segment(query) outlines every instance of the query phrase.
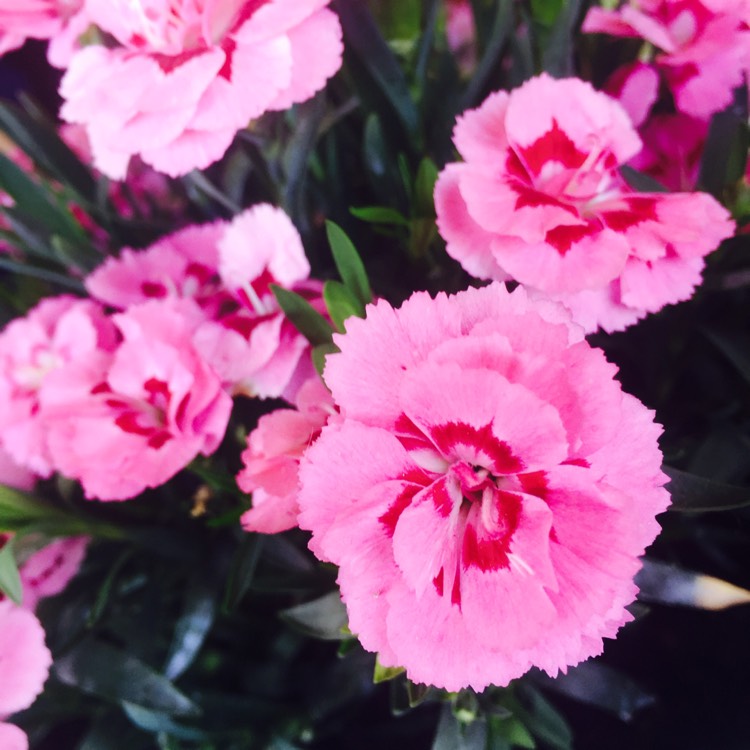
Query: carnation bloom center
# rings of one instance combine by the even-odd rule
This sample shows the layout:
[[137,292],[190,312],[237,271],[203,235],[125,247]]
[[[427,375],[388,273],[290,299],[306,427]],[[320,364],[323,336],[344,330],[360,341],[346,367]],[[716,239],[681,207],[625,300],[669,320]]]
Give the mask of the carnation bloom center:
[[451,604],[461,607],[461,573],[471,566],[485,572],[513,566],[531,572],[526,562],[511,551],[512,541],[519,524],[524,494],[539,494],[544,487],[543,472],[525,473],[525,466],[508,445],[494,435],[491,423],[478,428],[462,422],[451,422],[422,430],[405,415],[399,420],[398,438],[424,473],[420,476],[409,476],[417,491],[406,491],[399,500],[380,520],[394,532],[400,515],[409,505],[429,499],[445,521],[450,531],[443,554],[432,561],[433,568],[430,572],[435,589],[440,596],[450,595]]
[[[587,152],[580,150],[553,118],[552,128],[528,147],[518,147],[510,150],[506,168],[514,187],[521,193],[516,208],[546,203],[545,196],[571,208],[571,212],[587,218],[595,216],[595,206],[617,195],[614,170],[617,164],[616,156],[594,135],[590,136]],[[527,186],[531,187],[536,195],[529,193]]]
[[[154,449],[159,449],[174,436],[167,426],[171,393],[167,383],[156,378],[151,378],[144,383],[144,397],[136,398],[114,393],[106,383],[101,383],[92,390],[92,394],[103,394],[105,405],[113,411],[115,424],[126,433],[138,435],[147,438],[147,445]],[[186,408],[187,395],[178,407],[178,417]]]
[[14,374],[14,378],[17,384],[23,389],[30,391],[37,391],[40,387],[46,376],[62,364],[63,360],[58,354],[46,347],[38,347],[28,362],[16,368]]

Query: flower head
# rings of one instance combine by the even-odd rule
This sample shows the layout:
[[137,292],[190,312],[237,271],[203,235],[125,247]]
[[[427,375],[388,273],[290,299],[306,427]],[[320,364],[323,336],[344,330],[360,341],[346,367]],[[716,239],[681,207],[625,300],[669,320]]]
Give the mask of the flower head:
[[130,157],[136,154],[156,169],[174,177],[209,165],[224,154],[237,131],[268,110],[280,110],[312,97],[340,67],[342,54],[341,29],[337,18],[326,6],[329,0],[230,0],[226,2],[205,2],[201,0],[88,0],[87,10],[93,22],[119,44],[113,46],[91,45],[75,54],[60,87],[65,102],[60,113],[66,120],[86,125],[97,169],[112,177],[123,178]]
[[603,637],[612,637],[630,617],[624,607],[636,597],[633,576],[639,567],[638,557],[659,531],[654,516],[668,505],[652,413],[620,389],[613,377],[616,369],[586,343],[562,306],[530,298],[521,287],[511,294],[500,283],[448,297],[416,293],[397,311],[383,301],[367,308],[367,320],[352,319],[337,342],[342,352],[330,356],[324,373],[343,421],[327,426],[303,458],[300,474],[300,526],[312,531],[311,550],[339,566],[339,582],[351,629],[387,666],[405,666],[410,679],[454,690],[504,684],[536,665],[552,674],[601,651]]
[[564,302],[587,329],[619,330],[667,304],[688,298],[700,280],[704,256],[734,231],[728,212],[706,193],[636,193],[627,185],[617,169],[640,151],[641,141],[620,104],[579,79],[554,80],[542,74],[510,93],[493,93],[478,109],[465,112],[456,125],[453,138],[465,162],[447,165],[436,184],[435,197],[439,229],[447,242],[447,251],[475,276],[501,280],[512,278]]

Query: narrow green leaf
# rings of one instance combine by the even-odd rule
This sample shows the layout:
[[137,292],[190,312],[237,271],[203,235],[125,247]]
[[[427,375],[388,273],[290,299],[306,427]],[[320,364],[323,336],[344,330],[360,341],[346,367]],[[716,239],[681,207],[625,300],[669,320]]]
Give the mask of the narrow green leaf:
[[492,716],[487,716],[488,730],[488,747],[493,749],[505,743],[513,747],[525,748],[528,750],[535,750],[537,745],[534,739],[525,725],[515,716],[506,717]]
[[355,55],[374,83],[382,92],[392,107],[408,134],[415,140],[418,128],[418,115],[416,106],[410,94],[406,78],[401,66],[380,32],[376,23],[366,5],[359,0],[334,0],[331,6],[339,16],[344,31],[345,55]]
[[698,476],[675,468],[663,466],[662,470],[670,477],[670,481],[666,486],[671,495],[672,501],[669,510],[691,512],[704,512],[730,510],[750,506],[750,488],[741,487]]
[[433,199],[435,185],[438,175],[438,170],[436,165],[430,158],[426,157],[420,161],[417,171],[414,187],[414,194],[415,212],[417,216],[424,217],[435,217],[434,198]]
[[[543,35],[542,54],[542,69],[557,77],[573,75],[575,71],[573,57],[574,49],[575,29],[581,17],[581,0],[564,0],[556,17],[555,22],[548,34]],[[544,0],[549,3],[555,0]]]
[[0,257],[0,268],[16,273],[20,275],[27,276],[51,283],[70,291],[81,293],[85,291],[83,284],[78,280],[66,276],[60,273],[28,264],[19,262],[5,257]]
[[324,640],[343,640],[351,637],[346,631],[348,620],[347,613],[338,591],[333,591],[317,599],[283,610],[279,615],[282,620],[309,636]]
[[730,110],[715,114],[711,120],[702,158],[698,186],[718,197],[724,188],[737,182],[744,173],[750,145],[750,129],[746,120]]
[[263,547],[264,539],[263,535],[257,534],[247,534],[242,540],[235,553],[228,578],[222,605],[223,612],[232,612],[252,585]]
[[332,342],[333,329],[323,316],[319,313],[302,297],[294,292],[285,289],[276,285],[271,285],[271,289],[279,305],[289,320],[308,341],[314,346]]
[[515,711],[526,724],[532,734],[554,750],[572,750],[572,731],[563,717],[534,687],[527,683],[523,683],[519,688],[526,700],[523,707],[518,707]]
[[535,682],[541,686],[583,703],[597,707],[615,715],[623,721],[630,721],[637,712],[654,704],[656,698],[626,675],[597,661],[586,661],[553,679],[540,673],[534,676]]
[[76,241],[72,241],[58,235],[51,236],[51,246],[58,261],[66,267],[76,269],[84,273],[88,273],[94,269],[101,260],[101,253],[97,251],[84,239]]
[[398,210],[384,206],[365,206],[363,207],[351,207],[349,212],[357,218],[370,223],[379,224],[390,224],[409,227],[409,222]]
[[319,375],[322,377],[324,372],[326,359],[328,355],[339,352],[340,350],[336,345],[331,342],[313,347],[311,354],[314,366]]
[[432,686],[412,682],[411,680],[406,680],[406,689],[410,707],[415,707],[424,702],[427,697],[432,693]]
[[51,201],[48,191],[29,178],[24,171],[4,155],[0,154],[0,188],[9,194],[19,208],[28,215],[33,216],[37,222],[48,228],[51,234],[58,234],[71,240],[80,239],[84,236],[80,226],[67,211],[59,208]]
[[43,520],[57,520],[66,516],[53,506],[25,492],[0,484],[0,530],[14,530],[20,525]]
[[350,317],[364,317],[364,306],[354,295],[350,289],[339,282],[333,280],[325,281],[323,289],[323,298],[330,316],[339,332],[345,333],[345,321]]
[[648,175],[638,171],[627,165],[623,165],[619,168],[621,174],[630,187],[640,192],[655,193],[663,193],[668,192],[668,189],[658,181]]
[[553,26],[565,4],[566,0],[531,0],[531,7],[534,20],[543,25],[549,27]]
[[377,657],[376,660],[373,675],[373,682],[376,684],[383,682],[392,680],[405,672],[405,667],[389,667],[383,666]]
[[174,721],[169,714],[150,710],[136,704],[125,701],[122,705],[123,710],[130,720],[139,728],[155,734],[163,733],[181,739],[192,741],[210,740],[210,735],[206,732],[195,728],[182,725]]
[[17,563],[14,555],[12,541],[6,541],[0,550],[0,591],[15,603],[20,605],[22,601],[23,593],[21,581]]
[[0,128],[6,132],[12,140],[44,170],[62,184],[70,186],[85,202],[96,203],[96,183],[90,171],[61,139],[55,129],[49,124],[38,121],[16,106],[6,103],[0,103]]
[[216,588],[200,578],[192,577],[187,587],[182,612],[177,621],[164,672],[167,679],[174,680],[181,676],[192,663],[199,652],[214,622],[217,609],[217,597]]
[[364,310],[364,306],[372,301],[372,293],[364,265],[355,247],[344,231],[337,224],[327,220],[326,225],[327,235],[337,269],[344,284],[362,304],[362,311]]
[[58,679],[65,684],[109,701],[119,703],[132,703],[144,708],[173,715],[187,716],[199,714],[199,708],[166,678],[135,657],[109,644],[91,638],[83,641],[55,661],[54,672]]

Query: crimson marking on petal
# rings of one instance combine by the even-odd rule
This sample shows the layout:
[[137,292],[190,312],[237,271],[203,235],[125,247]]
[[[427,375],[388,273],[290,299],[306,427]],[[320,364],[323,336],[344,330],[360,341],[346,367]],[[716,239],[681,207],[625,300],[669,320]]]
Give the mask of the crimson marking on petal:
[[29,585],[32,587],[37,587],[46,581],[58,570],[65,564],[65,556],[61,553],[56,556],[40,574],[28,581]]
[[582,458],[572,458],[564,461],[562,465],[570,465],[577,466],[585,468],[590,468],[590,463],[586,459]]
[[104,393],[112,393],[111,387],[105,382],[101,382],[96,385],[91,389],[90,394],[92,395],[96,395]]
[[169,387],[165,381],[153,377],[144,382],[144,389],[151,397],[158,397],[160,396],[168,400],[170,396]]
[[145,281],[141,285],[141,291],[146,297],[153,298],[163,298],[167,296],[167,290],[165,285],[159,282]]
[[444,476],[443,478],[433,483],[427,490],[434,506],[437,511],[443,518],[447,518],[453,509],[454,505],[454,501],[449,492],[447,486],[447,481]]
[[433,580],[433,584],[435,588],[438,595],[442,597],[444,592],[444,569],[441,567],[437,575]]
[[206,265],[196,262],[191,262],[187,267],[185,272],[187,276],[191,276],[202,285],[207,283],[212,280],[219,279],[215,271]]
[[538,471],[525,474],[519,475],[518,479],[520,480],[522,490],[524,493],[536,496],[542,499],[546,499],[547,493],[549,489],[546,472],[542,471]]
[[538,190],[531,186],[516,181],[508,183],[518,195],[515,206],[516,210],[525,207],[529,207],[552,206],[564,210],[574,216],[579,217],[580,213],[574,206],[567,204],[548,194]]
[[149,437],[147,441],[148,447],[158,450],[173,437],[170,432],[166,430],[162,430],[156,432]]
[[132,411],[128,411],[121,414],[115,418],[115,424],[125,432],[142,436],[150,436],[154,433],[154,428],[150,426],[143,426],[138,423],[138,414]]
[[587,154],[579,150],[571,139],[559,126],[555,118],[552,118],[552,128],[527,147],[517,147],[519,155],[526,167],[534,176],[538,176],[546,163],[550,161],[556,161],[568,168],[578,168],[586,161]]
[[450,422],[435,426],[430,429],[430,435],[435,445],[444,456],[456,456],[456,446],[466,446],[474,449],[476,453],[487,457],[490,465],[482,466],[494,474],[514,474],[523,470],[525,465],[521,459],[514,455],[509,445],[495,436],[493,432],[491,423],[478,428],[462,422]]
[[468,522],[465,528],[462,545],[462,561],[464,568],[474,566],[483,571],[489,571],[509,567],[508,553],[511,539],[519,524],[521,509],[521,498],[514,493],[498,491],[495,500],[499,513],[499,529],[492,531],[487,530],[488,537],[480,537],[474,524]]
[[413,498],[423,487],[413,484],[408,484],[402,490],[389,507],[378,519],[384,527],[388,536],[392,537],[401,514],[411,503]]
[[624,231],[632,227],[645,221],[653,220],[657,220],[656,205],[658,200],[645,196],[635,196],[627,198],[628,208],[609,211],[600,211],[599,215],[602,221],[610,228],[615,231]]
[[560,255],[564,257],[574,244],[578,242],[585,237],[591,235],[598,233],[598,229],[590,224],[582,226],[580,225],[569,226],[561,225],[547,231],[544,241],[553,246]]

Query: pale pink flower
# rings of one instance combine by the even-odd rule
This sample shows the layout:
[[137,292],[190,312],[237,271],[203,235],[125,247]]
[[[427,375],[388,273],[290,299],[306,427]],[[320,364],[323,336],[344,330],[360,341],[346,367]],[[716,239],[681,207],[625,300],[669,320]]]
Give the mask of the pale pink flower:
[[116,345],[116,330],[97,303],[68,296],[45,299],[25,316],[9,323],[0,335],[0,402],[4,405],[0,412],[0,444],[19,465],[45,477],[50,475],[53,469],[48,450],[46,428],[39,412],[39,393],[50,373],[100,351],[111,351]]
[[25,733],[18,727],[12,724],[0,721],[0,746],[5,750],[28,750],[28,739]]
[[330,393],[319,378],[315,377],[306,382],[300,389],[295,400],[296,409],[279,409],[260,417],[257,427],[248,435],[247,448],[241,455],[244,467],[237,476],[237,485],[245,492],[252,494],[252,507],[240,518],[244,530],[266,533],[276,533],[295,527],[299,510],[297,498],[299,488],[298,477],[299,463],[305,451],[317,438],[323,427],[335,411]]
[[47,678],[52,660],[51,655],[45,644],[45,635],[41,625],[33,613],[14,604],[8,599],[0,601],[0,718],[9,716],[30,706],[41,691]]
[[700,193],[635,193],[625,182],[617,169],[640,151],[641,141],[620,104],[579,79],[555,80],[543,74],[510,93],[495,92],[478,108],[464,113],[455,126],[454,141],[465,162],[446,165],[436,184],[435,199],[439,230],[446,240],[448,252],[473,276],[500,280],[513,279],[571,305],[587,329],[619,330],[668,304],[689,298],[699,281],[704,257],[734,231],[728,212],[709,195]]
[[590,9],[583,23],[583,32],[604,33],[616,36],[643,38],[663,52],[655,57],[655,64],[662,73],[672,92],[677,110],[705,120],[731,103],[734,89],[743,84],[743,77],[750,68],[750,35],[747,9],[743,0],[634,0],[613,11],[597,7]]
[[477,55],[477,47],[476,32],[474,16],[470,0],[448,0],[446,7],[446,37],[449,47],[456,57],[459,67],[464,73],[469,74],[476,65]]
[[310,547],[318,557],[339,566],[338,582],[349,616],[349,627],[384,666],[404,666],[409,679],[454,691],[468,686],[480,691],[489,684],[504,685],[535,665],[552,675],[602,650],[602,637],[612,637],[631,617],[625,607],[635,599],[639,556],[660,530],[654,516],[668,505],[653,413],[619,388],[612,365],[586,342],[561,305],[530,299],[522,287],[511,293],[498,283],[451,296],[416,293],[396,311],[384,300],[368,307],[366,320],[350,319],[346,334],[333,337],[342,352],[329,356],[324,374],[344,422],[326,427],[304,455],[300,471],[300,527],[313,531]]
[[86,30],[88,21],[83,10],[84,0],[0,0],[0,55],[21,46],[28,38],[50,40],[48,55],[50,62],[57,67],[65,67],[76,46],[77,37]]
[[688,191],[694,189],[698,179],[709,123],[680,113],[652,115],[639,132],[643,142],[643,148],[628,164],[634,168],[650,176],[672,191]]
[[105,500],[122,500],[164,483],[200,453],[207,455],[215,451],[223,437],[231,409],[231,401],[217,375],[196,351],[191,338],[202,317],[199,308],[188,300],[160,300],[134,306],[113,318],[124,339],[114,353],[98,352],[49,375],[41,394],[41,408],[48,431],[48,443],[55,468],[63,474],[80,481],[87,497]]
[[204,2],[200,0],[88,0],[87,9],[93,21],[120,46],[91,45],[74,55],[61,85],[63,119],[86,125],[97,168],[111,177],[123,178],[130,157],[137,154],[157,170],[175,177],[207,166],[223,156],[237,131],[268,110],[283,110],[314,95],[340,67],[342,54],[341,28],[337,16],[326,7],[330,0],[228,0],[224,2]]
[[322,312],[321,284],[308,279],[310,270],[298,232],[284,212],[267,204],[258,204],[236,216],[232,221],[188,227],[164,238],[142,252],[125,249],[118,259],[110,258],[87,278],[86,287],[92,296],[122,310],[133,304],[156,298],[191,298],[199,305],[205,315],[205,323],[196,331],[194,345],[233,392],[252,396],[293,398],[300,385],[314,374],[309,345],[282,313],[270,289],[272,283],[301,293]]
[[19,567],[23,591],[22,607],[34,611],[40,600],[61,593],[69,582],[78,572],[83,561],[90,538],[78,536],[54,540],[34,553],[21,563]]

